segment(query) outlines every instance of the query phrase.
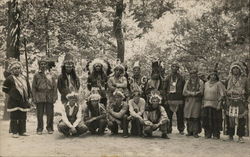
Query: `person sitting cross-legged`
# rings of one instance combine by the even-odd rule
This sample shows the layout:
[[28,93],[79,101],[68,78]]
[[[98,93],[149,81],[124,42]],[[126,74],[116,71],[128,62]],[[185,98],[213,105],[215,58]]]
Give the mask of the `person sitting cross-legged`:
[[150,100],[149,98],[149,103],[148,107],[145,111],[143,115],[144,121],[144,129],[143,127],[144,135],[151,138],[153,131],[157,130],[159,128],[162,133],[162,138],[169,139],[167,132],[168,119],[167,114],[164,108],[160,105],[161,101],[161,96],[155,93],[156,94],[151,95]]
[[122,100],[126,97],[125,96],[121,91],[117,90],[113,93],[114,99],[114,103],[109,104],[107,108],[108,118],[108,126],[111,131],[112,134],[118,134],[118,126],[120,125],[123,130],[123,137],[128,137],[128,106],[126,102]]
[[87,132],[88,128],[87,127],[82,120],[82,108],[80,104],[78,104],[78,94],[73,92],[73,93],[68,94],[66,97],[68,101],[68,103],[63,107],[62,112],[62,120],[59,122],[58,127],[58,131],[62,133],[66,136],[70,136],[71,135],[76,136],[81,135],[86,132]]
[[96,129],[98,129],[98,133],[99,135],[103,135],[107,124],[106,115],[106,111],[105,107],[101,102],[100,104],[101,96],[98,94],[91,94],[89,97],[87,102],[87,106],[84,112],[84,118],[85,124],[86,124],[88,128],[91,133],[92,134],[96,134]]

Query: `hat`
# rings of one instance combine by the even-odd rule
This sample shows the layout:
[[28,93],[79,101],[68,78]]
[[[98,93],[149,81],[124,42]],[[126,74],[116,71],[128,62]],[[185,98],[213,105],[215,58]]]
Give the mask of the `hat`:
[[108,68],[108,64],[103,60],[99,58],[97,58],[95,59],[89,63],[88,67],[91,74],[93,72],[94,66],[98,65],[96,64],[101,64],[104,72],[107,73]]
[[68,94],[67,93],[66,98],[69,100],[78,100],[78,93],[72,92]]
[[113,94],[113,96],[119,96],[123,98],[124,100],[125,96],[122,91],[118,90],[115,90]]
[[91,94],[88,98],[89,101],[94,100],[100,100],[101,98],[102,97],[98,94]]
[[21,62],[14,58],[10,58],[9,61],[8,71],[10,71],[14,68],[17,67],[21,67],[22,70],[22,66]]
[[159,103],[161,103],[162,99],[162,98],[159,94],[155,93],[151,95],[149,99],[149,102],[152,103],[152,99],[157,98],[159,99]]
[[64,58],[63,64],[68,63],[73,63],[74,65],[74,56],[72,55],[73,54],[67,53]]
[[136,61],[133,66],[133,70],[135,68],[140,68],[140,62],[138,61]]
[[234,62],[231,64],[229,74],[231,74],[233,68],[236,67],[240,69],[242,75],[246,75],[246,68],[242,62],[238,61],[237,61],[235,62]]

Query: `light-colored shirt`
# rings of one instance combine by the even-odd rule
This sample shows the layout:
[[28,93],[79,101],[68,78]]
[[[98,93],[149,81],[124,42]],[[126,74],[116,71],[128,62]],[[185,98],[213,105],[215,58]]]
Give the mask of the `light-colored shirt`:
[[157,112],[157,110],[149,111],[145,111],[143,115],[144,121],[146,125],[146,123],[157,124],[164,124],[164,122],[168,120],[168,118],[167,114],[165,110],[161,105],[160,107],[160,112]]
[[[71,107],[68,102],[65,106],[65,107],[63,106],[62,109],[61,113],[62,115],[62,119],[65,124],[69,127],[72,128],[70,127],[75,127],[79,124],[82,119],[82,113],[81,115],[82,109],[81,105],[75,104],[75,105]],[[70,124],[72,123],[68,120],[67,115],[65,109],[65,108],[66,107],[69,106],[69,115],[72,115],[75,107],[79,106],[79,108],[76,116],[77,118],[73,124]]]
[[[128,104],[129,106],[130,115],[134,117],[141,118],[145,110],[145,100],[142,98],[140,98],[139,102],[136,104],[133,99],[129,100]],[[135,110],[135,108],[138,112],[136,114]]]

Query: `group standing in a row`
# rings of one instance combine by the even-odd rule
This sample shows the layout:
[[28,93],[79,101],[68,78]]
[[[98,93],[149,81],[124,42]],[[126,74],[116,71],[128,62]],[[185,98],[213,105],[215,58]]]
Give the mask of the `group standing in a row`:
[[[75,71],[75,63],[72,55],[67,54],[64,60],[61,73],[58,77],[48,69],[47,61],[45,57],[39,60],[39,70],[34,76],[31,87],[26,79],[21,73],[22,65],[17,61],[12,61],[9,66],[9,70],[11,74],[4,82],[3,87],[3,91],[8,94],[8,110],[11,118],[10,127],[10,132],[13,133],[13,137],[24,136],[26,135],[26,113],[32,100],[36,104],[37,114],[37,134],[41,135],[43,131],[43,115],[46,110],[47,122],[46,128],[49,134],[53,133],[54,104],[58,97],[57,90],[60,92],[62,105],[62,118],[58,125],[58,130],[67,136],[72,135],[79,135],[89,131],[93,134],[103,135],[107,126],[113,134],[118,134],[119,126],[123,131],[123,137],[128,137],[129,135],[146,136],[152,136],[153,131],[159,129],[162,133],[162,138],[169,138],[167,134],[172,133],[172,117],[175,112],[177,119],[177,128],[180,134],[184,136],[185,122],[187,129],[187,136],[192,136],[198,138],[203,127],[205,131],[205,138],[212,138],[219,139],[222,128],[232,141],[235,133],[235,126],[237,126],[237,132],[239,142],[243,142],[243,138],[246,134],[249,97],[249,85],[246,75],[246,66],[241,62],[233,62],[230,68],[228,80],[222,83],[219,79],[218,71],[212,69],[209,74],[206,82],[199,78],[198,71],[195,67],[190,70],[188,79],[186,79],[179,73],[179,66],[176,62],[171,65],[171,73],[165,77],[164,70],[165,70],[160,61],[153,62],[151,76],[149,79],[141,74],[141,68],[139,62],[136,62],[132,68],[133,73],[130,77],[127,73],[127,69],[120,63],[116,65],[111,74],[111,67],[107,61],[98,58],[88,63],[87,67],[89,74],[87,81],[87,88],[91,92],[86,101],[86,105],[82,105],[78,100],[81,95],[79,95],[80,81]],[[128,130],[130,121],[132,129]],[[222,126],[224,119],[224,126]]]

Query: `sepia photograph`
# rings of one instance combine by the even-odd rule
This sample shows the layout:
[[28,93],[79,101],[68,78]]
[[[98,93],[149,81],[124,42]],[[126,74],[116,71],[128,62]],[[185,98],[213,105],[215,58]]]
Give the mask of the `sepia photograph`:
[[250,157],[250,9],[250,0],[0,0],[0,157],[190,157]]

